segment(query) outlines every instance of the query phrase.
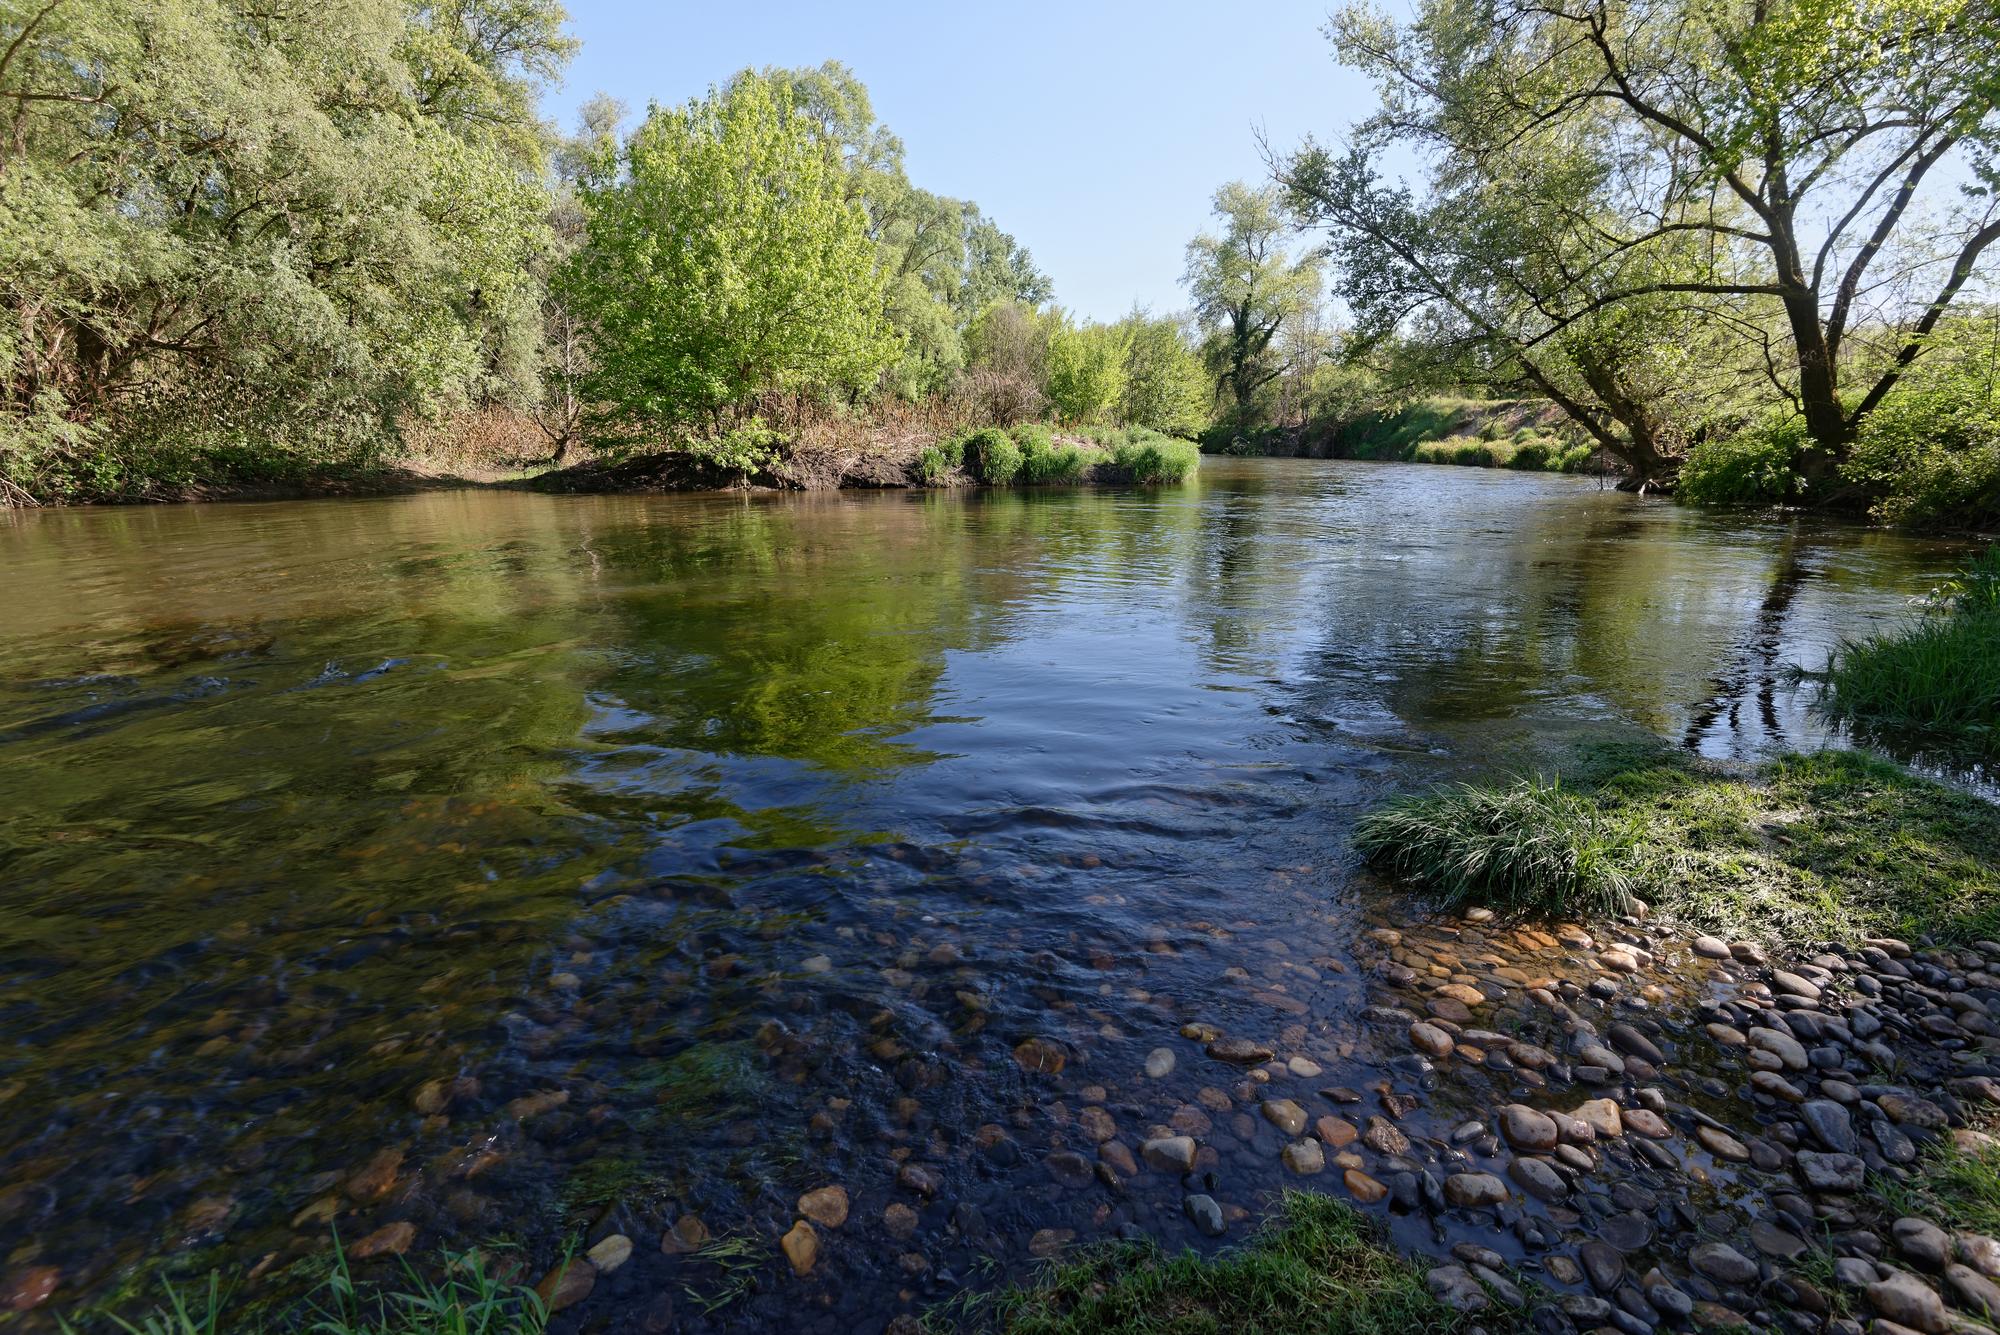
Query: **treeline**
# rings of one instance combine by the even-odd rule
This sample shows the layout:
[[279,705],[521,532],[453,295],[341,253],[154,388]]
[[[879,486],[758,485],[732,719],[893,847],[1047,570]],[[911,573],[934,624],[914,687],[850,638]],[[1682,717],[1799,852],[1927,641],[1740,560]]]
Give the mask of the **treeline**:
[[1207,419],[1206,377],[1183,323],[1139,313],[1111,325],[1077,321],[1060,309],[1030,253],[972,203],[927,192],[907,179],[900,140],[874,116],[865,87],[845,68],[745,71],[686,105],[654,105],[625,133],[626,110],[600,96],[566,137],[540,121],[535,103],[574,50],[553,0],[240,4],[225,0],[48,0],[0,18],[0,303],[0,496],[15,499],[140,497],[192,487],[363,470],[424,440],[500,432],[519,455],[676,449],[748,474],[816,422],[860,422],[912,402],[958,426],[1046,420],[1191,433]]
[[1408,21],[1356,5],[1337,12],[1327,28],[1338,58],[1374,77],[1381,108],[1329,144],[1268,151],[1277,205],[1315,243],[1350,308],[1347,361],[1376,372],[1378,388],[1426,384],[1548,399],[1639,484],[1671,487],[1690,500],[1866,506],[1883,518],[1940,525],[2000,521],[2000,307],[1992,303],[1990,252],[2000,237],[2000,11],[1987,0],[1667,0],[1642,6],[1594,0],[1421,0]]

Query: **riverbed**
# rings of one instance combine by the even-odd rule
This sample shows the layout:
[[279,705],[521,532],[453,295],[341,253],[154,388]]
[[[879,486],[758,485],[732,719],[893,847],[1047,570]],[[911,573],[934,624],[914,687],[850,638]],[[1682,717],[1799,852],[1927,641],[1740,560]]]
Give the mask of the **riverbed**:
[[[1355,817],[1389,794],[1441,781],[1556,766],[1577,747],[1653,735],[1725,762],[1842,743],[1785,669],[1820,665],[1839,639],[1892,625],[1968,548],[1808,517],[1705,515],[1575,478],[1413,465],[1212,459],[1185,489],[575,497],[480,489],[334,501],[0,514],[0,1271],[59,1271],[37,1327],[216,1269],[254,1295],[296,1284],[328,1247],[408,1223],[409,1256],[505,1242],[533,1280],[573,1241],[630,1236],[635,1253],[564,1319],[610,1329],[865,1329],[1025,1273],[1039,1257],[1119,1232],[1208,1248],[1242,1235],[1285,1174],[1278,1135],[1183,1028],[1205,1025],[1267,1043],[1308,1091],[1394,1082],[1404,1043],[1380,1044],[1363,1018],[1368,932],[1409,912],[1361,870],[1346,841]],[[1170,1174],[1097,1170],[1105,1143],[1198,1124],[1231,1232],[1197,1229]],[[801,1277],[778,1250],[802,1192],[839,1185],[851,1205]]]

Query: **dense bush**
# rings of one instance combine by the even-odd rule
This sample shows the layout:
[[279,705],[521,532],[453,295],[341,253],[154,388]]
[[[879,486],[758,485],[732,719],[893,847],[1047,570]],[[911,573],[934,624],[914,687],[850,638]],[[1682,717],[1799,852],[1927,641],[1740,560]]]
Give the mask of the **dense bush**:
[[1081,479],[1086,463],[1082,450],[1076,444],[1058,442],[1050,428],[1037,424],[1019,427],[1013,434],[1024,452],[1018,480],[1024,483],[1041,485],[1074,483]]
[[1960,322],[1946,325],[1892,393],[1862,423],[1842,477],[1860,486],[1871,499],[1873,514],[1892,522],[1929,527],[1981,527],[2000,522],[2000,395],[1997,391],[1990,330]]
[[1005,485],[1013,481],[1023,462],[1023,452],[1008,433],[998,428],[987,428],[976,432],[965,439],[962,445],[964,465],[978,481],[988,485]]
[[1199,449],[1193,442],[1171,438],[1143,428],[1132,428],[1125,432],[1112,434],[1102,441],[1110,451],[1110,472],[1123,480],[1144,484],[1179,482],[1192,475],[1199,466]]
[[1691,503],[1709,505],[1773,504],[1791,498],[1798,484],[1793,464],[1807,441],[1804,419],[1794,415],[1773,415],[1735,433],[1698,442],[1690,451],[1676,481],[1676,496]]

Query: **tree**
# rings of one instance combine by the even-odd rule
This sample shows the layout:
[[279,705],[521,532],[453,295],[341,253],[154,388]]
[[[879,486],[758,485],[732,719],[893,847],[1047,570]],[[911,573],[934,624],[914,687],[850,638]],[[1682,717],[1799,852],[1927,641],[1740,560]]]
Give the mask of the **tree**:
[[1131,333],[1123,327],[1097,324],[1076,326],[1057,313],[1049,335],[1046,356],[1047,396],[1062,418],[1070,423],[1087,424],[1103,421],[1113,413],[1126,389],[1126,367]]
[[1225,223],[1221,234],[1203,233],[1187,246],[1184,280],[1192,300],[1195,317],[1206,332],[1205,353],[1214,380],[1216,399],[1227,403],[1239,422],[1249,420],[1257,393],[1280,374],[1283,366],[1273,354],[1274,339],[1301,304],[1317,292],[1321,278],[1316,256],[1293,257],[1287,244],[1290,231],[1276,190],[1232,182],[1216,192],[1212,212]]
[[351,460],[381,448],[405,417],[526,391],[534,315],[528,263],[542,242],[543,210],[535,88],[568,57],[560,8],[549,0],[509,0],[504,21],[484,2],[409,10],[382,0],[332,6],[249,6],[230,0],[41,0],[0,17],[0,472],[26,490],[130,491],[151,480],[134,456],[223,447],[267,470],[289,459]]
[[1117,417],[1126,424],[1144,426],[1166,433],[1191,436],[1205,424],[1213,397],[1204,367],[1181,319],[1152,317],[1137,310],[1119,324],[1127,350],[1123,388],[1116,407]]
[[861,206],[850,197],[846,174],[815,120],[798,112],[784,83],[741,75],[728,90],[676,108],[654,107],[623,149],[623,176],[586,181],[581,190],[587,239],[564,273],[564,289],[591,326],[595,366],[587,379],[593,431],[614,442],[693,423],[719,426],[724,414],[766,391],[862,394],[902,351],[885,315],[885,293]]
[[[1811,446],[1802,468],[1814,483],[1831,479],[1864,419],[1896,385],[2000,235],[2000,210],[1992,193],[2000,91],[2000,11],[1984,0],[1424,0],[1410,26],[1358,8],[1339,13],[1328,29],[1341,56],[1377,77],[1384,109],[1357,129],[1354,153],[1338,156],[1310,142],[1278,170],[1312,220],[1363,240],[1409,270],[1429,270],[1419,284],[1444,305],[1454,263],[1476,266],[1499,249],[1424,242],[1412,227],[1454,219],[1375,179],[1371,161],[1391,140],[1430,155],[1436,201],[1525,190],[1534,206],[1515,216],[1535,229],[1521,251],[1538,262],[1511,267],[1499,281],[1527,319],[1495,328],[1533,375],[1543,350],[1612,309],[1648,299],[1684,298],[1699,324],[1742,327],[1747,354],[1774,313],[1784,343],[1767,370],[1804,419]],[[1847,342],[1868,325],[1892,331],[1893,347],[1848,388]],[[1945,211],[1953,179],[1977,186]],[[1564,170],[1535,170],[1539,153],[1548,153]],[[1508,212],[1490,197],[1486,215]]]

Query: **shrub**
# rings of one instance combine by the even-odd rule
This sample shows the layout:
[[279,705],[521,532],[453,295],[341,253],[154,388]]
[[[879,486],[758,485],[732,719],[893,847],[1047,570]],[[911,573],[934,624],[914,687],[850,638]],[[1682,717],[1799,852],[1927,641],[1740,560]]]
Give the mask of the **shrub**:
[[1842,477],[1863,487],[1874,499],[1873,514],[1890,522],[1926,527],[1980,527],[2000,520],[2000,399],[1989,397],[1982,383],[1965,384],[1958,378],[1940,375],[1900,388],[1862,422]]
[[1771,416],[1734,434],[1705,440],[1692,447],[1680,471],[1675,487],[1677,498],[1699,505],[1740,505],[1773,504],[1793,497],[1798,484],[1793,462],[1806,444],[1805,419],[1797,416]]
[[1110,433],[1107,442],[1110,454],[1109,469],[1126,481],[1143,484],[1177,483],[1186,480],[1199,466],[1200,452],[1193,442],[1170,438],[1142,428],[1136,428],[1124,433]]
[[1548,469],[1552,459],[1551,442],[1541,439],[1518,440],[1514,453],[1506,466],[1520,470],[1537,471]]
[[1029,484],[1056,484],[1077,482],[1082,477],[1085,461],[1082,451],[1074,444],[1057,442],[1048,426],[1034,425],[1020,428],[1014,434],[1024,450],[1018,481]]
[[1361,819],[1354,840],[1371,865],[1411,882],[1455,908],[1484,905],[1504,914],[1592,918],[1625,912],[1634,885],[1628,869],[1635,840],[1629,826],[1612,821],[1593,802],[1562,789],[1557,781],[1523,780],[1502,788],[1459,787],[1424,796],[1399,799]]
[[924,486],[939,486],[964,467],[965,439],[955,437],[941,440],[920,450],[917,461],[917,471]]
[[694,440],[687,447],[688,452],[720,468],[747,476],[767,466],[779,457],[782,436],[758,417],[752,416],[719,436]]
[[964,465],[983,483],[997,486],[1011,483],[1023,464],[1023,451],[1006,432],[997,428],[987,428],[974,433],[963,442]]

